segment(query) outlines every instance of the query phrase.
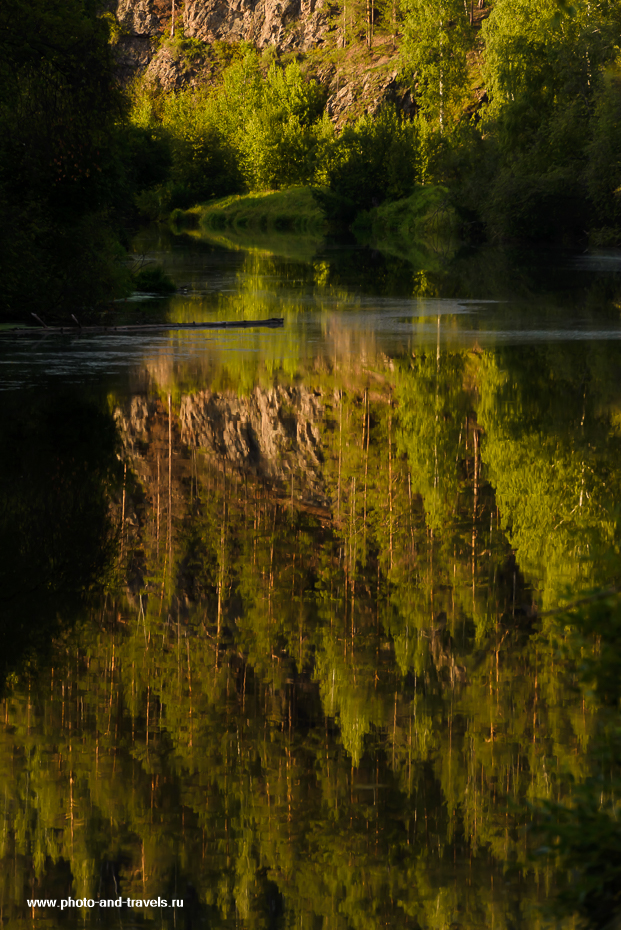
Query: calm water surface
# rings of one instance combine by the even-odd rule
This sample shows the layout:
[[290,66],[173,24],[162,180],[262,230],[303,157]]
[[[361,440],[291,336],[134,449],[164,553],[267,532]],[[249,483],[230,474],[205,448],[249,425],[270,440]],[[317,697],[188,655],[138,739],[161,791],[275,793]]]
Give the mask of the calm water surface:
[[[619,257],[430,252],[416,263],[394,252],[310,240],[206,241],[147,230],[136,242],[136,253],[163,261],[183,291],[167,301],[131,300],[128,311],[182,321],[284,316],[284,329],[3,341],[0,347],[1,588],[0,923],[12,926],[311,928],[543,928],[543,907],[563,881],[551,864],[533,857],[528,802],[568,797],[568,775],[583,779],[595,769],[588,749],[598,722],[559,646],[573,635],[558,626],[558,608],[588,589],[618,583],[621,438],[621,337]],[[67,898],[91,900],[93,907],[59,907]],[[35,898],[57,900],[56,908],[29,905]]]

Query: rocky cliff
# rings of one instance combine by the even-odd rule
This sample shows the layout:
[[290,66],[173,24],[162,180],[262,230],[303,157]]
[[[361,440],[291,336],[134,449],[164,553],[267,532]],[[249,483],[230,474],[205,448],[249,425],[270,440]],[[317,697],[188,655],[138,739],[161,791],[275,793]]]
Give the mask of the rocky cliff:
[[[219,40],[231,43],[247,42],[260,49],[271,45],[283,50],[290,48],[306,49],[318,44],[329,29],[328,0],[187,0],[184,4],[177,3],[175,29],[182,27],[184,36],[209,43]],[[172,4],[163,0],[118,0],[115,16],[126,37],[157,37],[170,32],[172,21]]]
[[[327,112],[336,125],[365,113],[375,113],[384,102],[395,102],[408,114],[412,112],[412,101],[407,87],[398,82],[398,50],[392,37],[376,37],[372,48],[367,48],[361,36],[355,37],[346,50],[342,48],[342,17],[334,0],[187,0],[183,3],[176,0],[175,33],[192,42],[191,54],[185,54],[182,44],[162,41],[172,33],[172,0],[113,0],[115,16],[118,22],[117,57],[120,74],[125,81],[141,73],[150,82],[168,90],[208,83],[216,78],[227,56],[220,54],[223,46],[234,47],[245,41],[259,50],[273,49],[275,54],[305,58],[310,72],[328,88]],[[340,55],[333,54],[339,48]]]

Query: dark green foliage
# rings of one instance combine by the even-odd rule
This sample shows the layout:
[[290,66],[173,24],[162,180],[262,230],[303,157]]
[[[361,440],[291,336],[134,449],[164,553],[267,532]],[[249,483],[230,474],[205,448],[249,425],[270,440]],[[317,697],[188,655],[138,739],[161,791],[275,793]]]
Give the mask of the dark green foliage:
[[59,311],[67,304],[69,310],[99,299],[123,287],[123,273],[115,268],[115,247],[111,212],[120,207],[126,194],[127,173],[122,164],[123,147],[115,129],[123,114],[123,101],[113,78],[106,20],[99,18],[97,4],[88,0],[37,0],[19,1],[0,7],[0,254],[4,312],[19,315],[22,306],[45,311]]
[[621,698],[621,606],[618,593],[607,597],[595,598],[590,605],[570,617],[571,624],[584,636],[583,646],[587,646],[587,641],[597,641],[597,651],[592,655],[586,648],[579,660],[580,673],[583,681],[593,692],[599,702],[618,711]]
[[320,168],[321,174],[332,191],[339,196],[353,203],[359,209],[369,209],[388,199],[395,200],[410,195],[418,178],[418,143],[415,125],[403,122],[394,110],[386,108],[374,117],[364,117],[353,126],[346,126],[325,150]]
[[483,26],[484,71],[490,102],[483,120],[488,145],[494,149],[496,167],[489,177],[488,192],[479,188],[479,204],[491,232],[503,238],[550,239],[583,237],[588,226],[614,226],[617,221],[614,192],[620,181],[616,165],[618,92],[614,80],[603,81],[605,68],[613,68],[620,24],[618,4],[602,0],[597,4],[562,10],[551,0],[533,2],[500,0]]
[[176,289],[175,285],[170,276],[166,274],[161,266],[156,265],[140,269],[133,275],[133,283],[137,291],[140,291],[165,295],[174,293]]
[[120,141],[122,146],[121,157],[124,168],[129,175],[132,189],[142,191],[152,188],[156,185],[165,182],[169,176],[172,166],[172,155],[169,142],[164,134],[153,129],[134,125],[129,122],[123,125]]
[[322,188],[316,187],[312,189],[313,197],[324,213],[328,221],[337,225],[337,226],[348,225],[354,220],[357,210],[356,205],[353,200],[332,191]]
[[[564,865],[572,879],[557,898],[557,909],[561,914],[579,914],[585,925],[593,930],[610,930],[618,925],[617,920],[621,910],[621,834],[615,803],[609,799],[610,782],[601,778],[589,780],[577,789],[571,806],[549,803],[544,806],[537,829],[554,843]],[[548,848],[542,847],[539,854],[548,853]],[[617,778],[616,789],[621,783]],[[607,799],[602,803],[603,796]]]
[[538,855],[555,855],[571,877],[556,901],[556,910],[562,914],[579,914],[587,927],[599,930],[616,927],[621,913],[621,833],[618,816],[621,785],[621,729],[619,717],[619,704],[621,697],[621,605],[618,594],[607,597],[594,597],[588,605],[568,617],[571,627],[580,635],[572,644],[583,683],[606,710],[600,717],[600,732],[593,750],[598,763],[599,774],[574,787],[570,804],[546,802],[540,810],[536,830],[546,844],[538,850]]
[[52,634],[73,621],[78,610],[83,609],[92,590],[100,590],[108,575],[117,540],[110,520],[108,495],[120,472],[116,453],[116,431],[113,419],[96,404],[67,393],[54,395],[50,400],[44,391],[42,396],[20,397],[19,404],[4,397],[1,409],[0,480],[0,550],[3,554],[0,566],[0,682],[8,669],[36,653],[46,654]]
[[616,241],[621,241],[621,145],[621,80],[617,77],[608,81],[598,99],[593,119],[593,133],[587,149],[588,163],[585,174],[588,192],[592,207],[594,222],[616,230]]
[[572,171],[560,169],[544,174],[518,175],[507,169],[502,170],[492,184],[485,207],[485,214],[491,234],[503,239],[540,240],[560,239],[566,236],[579,236],[585,230],[588,217],[584,193]]

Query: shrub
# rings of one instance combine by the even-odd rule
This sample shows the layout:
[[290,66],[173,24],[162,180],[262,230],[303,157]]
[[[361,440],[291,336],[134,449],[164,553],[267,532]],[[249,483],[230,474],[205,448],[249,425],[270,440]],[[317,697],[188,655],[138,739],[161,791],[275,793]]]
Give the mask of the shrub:
[[172,280],[159,265],[152,265],[152,266],[140,269],[133,276],[133,282],[136,290],[144,292],[153,293],[164,295],[173,294],[176,290],[176,286]]
[[501,239],[546,240],[582,235],[586,225],[586,205],[583,190],[574,173],[569,170],[558,169],[543,175],[518,174],[506,168],[500,172],[492,186],[491,193],[484,207],[486,221],[492,234]]
[[323,147],[316,179],[328,186],[336,194],[354,203],[358,209],[369,209],[388,199],[397,199],[408,196],[414,188],[419,174],[418,138],[415,125],[404,122],[394,110],[386,108],[375,117],[363,116],[353,127],[345,127],[340,136],[327,140]]
[[621,79],[613,78],[605,87],[597,102],[593,122],[593,134],[587,149],[588,161],[585,172],[588,193],[593,212],[592,217],[594,224],[605,227],[618,227],[621,222]]

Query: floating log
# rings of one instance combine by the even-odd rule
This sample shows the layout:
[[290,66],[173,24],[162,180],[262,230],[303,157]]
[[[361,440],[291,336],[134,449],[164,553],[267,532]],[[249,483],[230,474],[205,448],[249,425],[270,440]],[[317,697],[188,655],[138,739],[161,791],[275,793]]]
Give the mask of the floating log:
[[0,336],[18,336],[108,334],[133,335],[179,330],[239,329],[260,327],[277,328],[284,326],[284,318],[270,318],[261,320],[220,321],[196,323],[168,323],[138,324],[111,326],[105,325],[85,325],[47,326],[41,320],[42,329],[31,327],[16,327],[9,329],[0,330]]

